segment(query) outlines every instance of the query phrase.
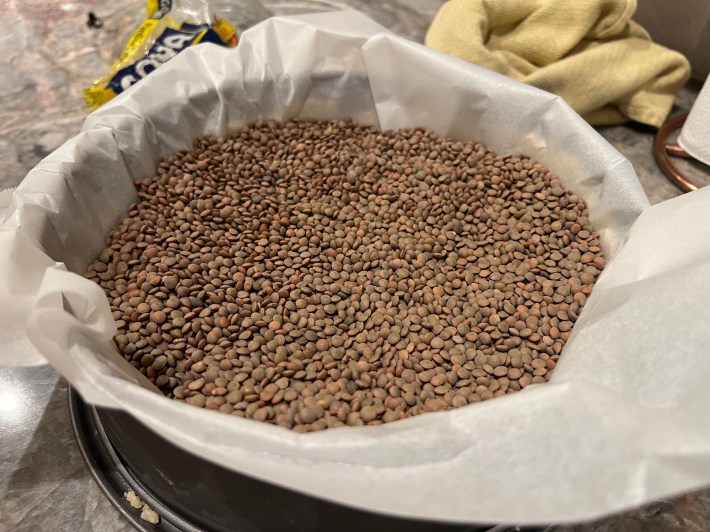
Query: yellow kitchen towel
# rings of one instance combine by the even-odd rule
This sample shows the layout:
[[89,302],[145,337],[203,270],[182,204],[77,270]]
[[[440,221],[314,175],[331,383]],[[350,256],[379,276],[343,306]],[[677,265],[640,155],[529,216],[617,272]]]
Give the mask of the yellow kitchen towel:
[[656,127],[661,125],[671,108],[675,95],[691,74],[689,63],[683,55],[652,42],[646,31],[631,19],[636,7],[636,0],[449,0],[438,12],[426,36],[427,45],[561,96],[574,109],[593,125],[621,124],[629,119]]

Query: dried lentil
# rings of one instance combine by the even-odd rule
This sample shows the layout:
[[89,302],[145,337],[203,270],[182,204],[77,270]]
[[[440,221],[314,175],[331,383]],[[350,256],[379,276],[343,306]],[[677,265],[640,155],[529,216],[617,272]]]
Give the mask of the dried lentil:
[[118,330],[115,341],[120,353],[170,397],[196,405],[284,426],[302,432],[336,426],[385,423],[421,413],[459,407],[548,381],[581,308],[605,262],[582,199],[563,188],[558,177],[527,157],[497,156],[477,143],[445,139],[419,128],[385,132],[346,121],[262,121],[227,138],[206,137],[158,165],[157,177],[136,183],[140,200],[110,235],[107,246],[85,274],[105,290]]

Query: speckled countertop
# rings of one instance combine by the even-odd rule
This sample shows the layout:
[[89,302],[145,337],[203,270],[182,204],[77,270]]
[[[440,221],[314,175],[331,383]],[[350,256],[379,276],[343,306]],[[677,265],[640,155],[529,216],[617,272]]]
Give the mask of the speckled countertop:
[[[26,0],[22,2],[0,2],[0,18],[5,28],[0,35],[0,190],[17,185],[30,168],[79,130],[86,115],[80,91],[106,68],[137,21],[142,20],[143,0],[85,0],[78,2],[55,0]],[[72,432],[67,404],[67,384],[50,366],[18,369],[0,368],[0,395],[7,399],[0,404],[0,531],[126,531],[132,529],[95,484],[81,457]],[[552,529],[562,531],[643,531],[710,530],[710,489],[654,503],[640,509],[590,523]],[[365,0],[262,0],[262,4],[275,15],[346,8],[358,9],[395,33],[420,42],[442,0],[392,0],[372,3]],[[652,204],[680,195],[680,191],[661,174],[651,155],[653,131],[640,127],[623,126],[600,128],[600,133],[632,162]],[[689,109],[700,87],[692,82],[678,94],[675,112]],[[218,2],[232,21],[241,10],[245,18],[258,17],[257,10],[244,10],[244,3],[226,0]],[[102,29],[89,29],[85,22],[90,9],[105,20]]]

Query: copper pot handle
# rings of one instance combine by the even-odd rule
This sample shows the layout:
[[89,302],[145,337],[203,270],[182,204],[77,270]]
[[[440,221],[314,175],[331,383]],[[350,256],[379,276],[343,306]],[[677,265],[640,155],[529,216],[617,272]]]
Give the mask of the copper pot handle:
[[654,157],[658,165],[667,176],[671,180],[685,192],[690,192],[701,188],[702,186],[686,176],[673,165],[670,156],[689,158],[693,157],[684,150],[679,145],[666,143],[666,140],[671,132],[682,127],[689,113],[686,113],[667,120],[659,129],[656,134],[653,147]]

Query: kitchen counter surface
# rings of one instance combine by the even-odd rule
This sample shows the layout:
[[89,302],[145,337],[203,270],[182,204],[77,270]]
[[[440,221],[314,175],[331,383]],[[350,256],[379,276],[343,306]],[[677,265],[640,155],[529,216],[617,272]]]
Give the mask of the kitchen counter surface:
[[[30,168],[78,131],[86,115],[80,92],[94,78],[102,74],[135,24],[142,19],[144,2],[137,0],[118,2],[87,0],[80,2],[50,0],[0,3],[0,16],[6,29],[0,37],[0,148],[0,190],[17,185]],[[30,368],[0,368],[0,531],[125,531],[133,530],[95,484],[82,459],[72,431],[67,404],[67,383],[50,366]],[[705,490],[653,503],[641,508],[594,522],[550,529],[562,531],[599,532],[622,530],[641,531],[710,530],[710,490]],[[261,3],[275,15],[348,8],[358,9],[399,35],[422,42],[428,25],[442,0],[391,0],[387,2],[368,2],[364,0],[266,0]],[[600,133],[632,162],[652,204],[680,195],[680,191],[661,174],[651,155],[653,132],[642,127],[620,126],[600,128]],[[674,113],[689,109],[700,87],[692,82],[678,96]],[[86,19],[90,10],[105,21],[101,29],[87,28]],[[234,4],[223,1],[233,20]],[[0,191],[0,211],[4,197]]]

